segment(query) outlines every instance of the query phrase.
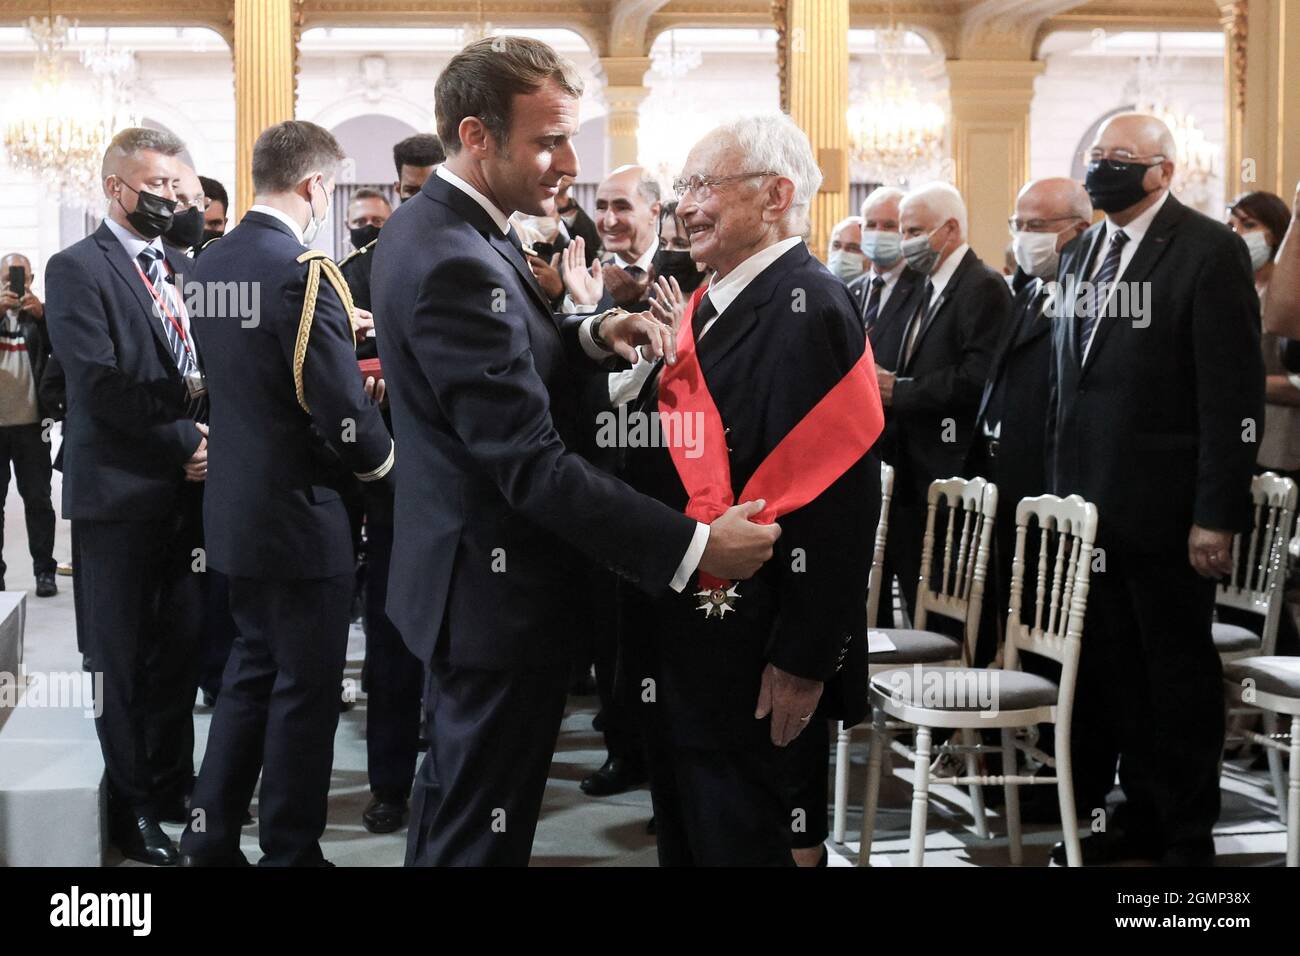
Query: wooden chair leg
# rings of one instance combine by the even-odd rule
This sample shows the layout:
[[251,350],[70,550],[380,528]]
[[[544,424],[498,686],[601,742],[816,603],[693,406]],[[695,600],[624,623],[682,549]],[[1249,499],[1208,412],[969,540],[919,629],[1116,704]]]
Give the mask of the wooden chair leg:
[[914,773],[910,841],[910,866],[921,868],[924,864],[925,842],[928,806],[928,795],[930,780],[931,746],[931,731],[929,727],[922,726],[917,729],[915,746]]
[[1287,837],[1287,867],[1300,867],[1300,716],[1293,716],[1290,725],[1289,768],[1288,772],[1289,782]]
[[[1004,786],[1004,799],[1011,864],[1016,867],[1022,865],[1023,853],[1018,784],[1007,782]],[[1001,733],[1002,755],[1002,773],[1004,777],[1014,776],[1017,772],[1018,752],[1014,745],[1014,730],[1004,728]]]
[[857,864],[861,866],[869,865],[871,847],[873,840],[875,818],[877,811],[882,771],[882,757],[889,740],[883,711],[873,710],[866,784],[864,789],[863,814],[859,852]]
[[1078,818],[1073,786],[1072,759],[1071,744],[1068,730],[1057,724],[1055,734],[1055,755],[1058,797],[1061,814],[1063,840],[1066,846],[1067,866],[1078,867],[1082,865],[1082,856],[1078,828]]
[[[982,793],[982,787],[978,784],[973,784],[968,787],[976,833],[982,839],[987,839],[989,835],[988,823]],[[972,728],[964,728],[959,731],[958,738],[962,744],[972,746],[980,742],[980,735]],[[976,776],[980,774],[978,756],[973,753],[966,753],[964,763],[967,776]]]
[[[1273,747],[1264,747],[1280,821],[1285,825],[1288,819],[1288,797],[1285,773],[1282,766],[1282,752]],[[1279,724],[1275,714],[1266,711],[1262,713],[1262,732],[1267,736],[1274,736],[1277,732]]]
[[841,720],[837,725],[837,738],[835,764],[833,821],[832,840],[838,844],[843,844],[845,835],[845,826],[849,781],[850,731]]

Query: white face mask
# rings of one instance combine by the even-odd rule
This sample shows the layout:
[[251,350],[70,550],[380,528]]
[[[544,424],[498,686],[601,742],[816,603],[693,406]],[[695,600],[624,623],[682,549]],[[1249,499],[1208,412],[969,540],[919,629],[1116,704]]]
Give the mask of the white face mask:
[[1042,233],[1021,231],[1014,234],[1013,249],[1016,262],[1025,273],[1041,279],[1049,279],[1054,278],[1059,260],[1059,254],[1055,248],[1060,233]]
[[309,246],[315,241],[329,214],[330,203],[327,192],[326,197],[326,208],[324,213],[318,220],[315,213],[314,199],[309,200],[310,212],[310,218],[303,231],[303,244]]
[[1268,242],[1266,233],[1262,230],[1257,230],[1240,235],[1246,245],[1250,254],[1252,270],[1257,271],[1270,261],[1273,253],[1272,248]]
[[829,270],[840,279],[847,283],[860,276],[865,271],[865,257],[861,254],[855,254],[842,249],[830,251],[826,263]]

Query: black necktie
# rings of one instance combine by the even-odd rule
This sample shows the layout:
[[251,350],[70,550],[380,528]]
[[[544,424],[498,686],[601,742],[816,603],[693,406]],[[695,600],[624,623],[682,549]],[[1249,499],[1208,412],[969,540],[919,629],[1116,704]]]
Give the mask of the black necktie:
[[1081,365],[1097,322],[1105,304],[1109,284],[1114,282],[1118,275],[1121,256],[1129,237],[1122,229],[1115,232],[1111,239],[1106,255],[1098,272],[1092,280],[1092,287],[1081,299],[1083,308],[1075,311],[1080,320],[1078,346]]
[[933,285],[930,279],[926,277],[921,301],[912,323],[907,330],[907,337],[904,344],[904,352],[901,367],[906,367],[909,363],[915,348],[916,343],[929,316],[933,291]]
[[697,305],[692,318],[692,331],[698,347],[698,343],[705,327],[710,320],[716,317],[718,313],[707,293],[706,293]]
[[521,240],[517,231],[513,225],[510,225],[506,233],[507,239],[520,255],[526,259]]
[[880,276],[874,276],[870,283],[871,289],[867,299],[864,314],[864,330],[869,332],[877,319],[883,287],[886,280]]

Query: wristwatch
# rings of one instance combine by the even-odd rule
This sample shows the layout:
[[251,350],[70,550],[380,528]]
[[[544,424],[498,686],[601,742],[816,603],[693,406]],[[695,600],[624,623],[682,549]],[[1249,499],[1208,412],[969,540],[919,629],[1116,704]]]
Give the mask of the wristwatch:
[[592,323],[590,330],[593,341],[602,349],[607,352],[613,352],[614,350],[605,340],[602,336],[600,331],[603,323],[606,318],[614,314],[624,311],[620,309],[611,309],[598,315]]

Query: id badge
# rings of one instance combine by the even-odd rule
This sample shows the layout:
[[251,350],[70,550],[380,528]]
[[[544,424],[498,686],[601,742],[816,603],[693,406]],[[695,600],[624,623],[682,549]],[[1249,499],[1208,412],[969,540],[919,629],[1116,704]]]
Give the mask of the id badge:
[[188,397],[191,399],[196,399],[206,395],[207,393],[206,381],[201,370],[195,369],[187,373],[184,379]]

